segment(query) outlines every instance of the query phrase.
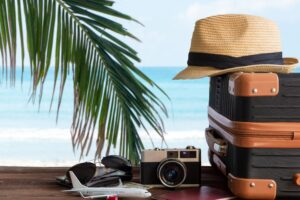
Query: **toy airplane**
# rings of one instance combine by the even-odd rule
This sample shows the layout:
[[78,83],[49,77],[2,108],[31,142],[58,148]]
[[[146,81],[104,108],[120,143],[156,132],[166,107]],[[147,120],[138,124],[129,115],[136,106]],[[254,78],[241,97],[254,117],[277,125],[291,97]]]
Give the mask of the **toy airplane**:
[[66,190],[66,192],[75,192],[79,193],[83,198],[95,199],[93,198],[106,198],[114,196],[121,197],[128,197],[143,198],[147,198],[151,196],[151,193],[146,190],[147,189],[135,188],[127,188],[122,186],[122,183],[120,179],[120,185],[116,187],[89,187],[82,185],[76,176],[71,170],[70,172],[70,176],[73,187],[71,190]]

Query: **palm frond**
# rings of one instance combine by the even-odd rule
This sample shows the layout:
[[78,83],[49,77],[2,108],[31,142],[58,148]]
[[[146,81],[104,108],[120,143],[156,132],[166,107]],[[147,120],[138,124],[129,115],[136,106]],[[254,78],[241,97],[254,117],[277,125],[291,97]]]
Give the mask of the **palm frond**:
[[113,2],[108,0],[6,0],[0,2],[0,50],[3,66],[8,67],[10,72],[10,80],[14,84],[15,76],[17,35],[20,39],[21,56],[23,61],[25,53],[23,49],[27,46],[26,52],[29,57],[33,84],[32,88],[33,98],[39,93],[39,101],[42,101],[43,88],[53,56],[55,62],[53,94],[52,98],[54,98],[55,91],[59,90],[57,113],[59,113],[61,103],[68,74],[73,74],[74,96],[74,111],[71,131],[74,148],[80,148],[82,156],[89,152],[93,139],[94,132],[98,132],[98,146],[96,155],[100,156],[106,140],[107,146],[107,154],[112,146],[119,145],[120,154],[132,160],[138,160],[143,144],[138,133],[139,128],[151,127],[163,137],[164,129],[161,115],[167,115],[166,109],[162,102],[151,90],[156,88],[163,92],[155,83],[134,66],[133,61],[140,61],[136,51],[120,40],[117,36],[126,36],[135,40],[139,40],[124,28],[120,23],[113,20],[118,18],[126,20],[139,22],[129,16],[117,11],[112,8]]

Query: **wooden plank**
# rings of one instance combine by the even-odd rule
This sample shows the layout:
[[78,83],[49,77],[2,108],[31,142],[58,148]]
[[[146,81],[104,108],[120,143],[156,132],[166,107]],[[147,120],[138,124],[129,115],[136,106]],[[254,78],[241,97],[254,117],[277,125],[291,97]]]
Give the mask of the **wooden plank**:
[[[55,176],[60,176],[65,174],[67,168],[47,167],[0,167],[0,200],[4,199],[13,200],[17,199],[34,200],[46,200],[50,199],[63,200],[67,200],[80,199],[79,197],[73,194],[62,192],[62,190],[67,189],[57,184],[55,180]],[[226,187],[226,181],[223,176],[220,176],[219,172],[214,170],[210,167],[202,167],[202,184],[207,185],[218,187]],[[151,189],[150,193],[157,194],[162,194],[170,191],[163,188],[159,189]],[[134,176],[133,181],[139,181],[139,172],[138,168],[134,168]]]
[[65,189],[57,185],[55,181],[55,177],[61,175],[65,173],[66,168],[54,168],[22,167],[0,167],[0,199],[6,199],[10,200],[17,199],[33,199],[31,200],[39,199],[43,200],[52,199],[62,200],[64,199],[69,200],[76,199],[78,200],[78,197],[62,192],[60,190]]

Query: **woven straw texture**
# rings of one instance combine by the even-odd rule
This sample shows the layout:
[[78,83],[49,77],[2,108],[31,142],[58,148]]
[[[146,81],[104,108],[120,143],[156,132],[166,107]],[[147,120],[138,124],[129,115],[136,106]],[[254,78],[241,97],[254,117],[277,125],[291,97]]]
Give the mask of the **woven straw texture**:
[[[194,52],[215,54],[226,55],[236,57],[244,56],[267,53],[281,52],[280,32],[276,24],[270,20],[257,16],[245,15],[230,14],[226,15],[221,15],[209,17],[196,22],[191,43],[190,52]],[[191,79],[218,75],[226,73],[241,71],[248,72],[267,72],[288,73],[292,71],[298,62],[297,58],[284,58],[284,65],[272,65],[268,64],[264,65],[254,65],[231,68],[222,70],[208,66],[189,66],[178,74],[174,79]]]

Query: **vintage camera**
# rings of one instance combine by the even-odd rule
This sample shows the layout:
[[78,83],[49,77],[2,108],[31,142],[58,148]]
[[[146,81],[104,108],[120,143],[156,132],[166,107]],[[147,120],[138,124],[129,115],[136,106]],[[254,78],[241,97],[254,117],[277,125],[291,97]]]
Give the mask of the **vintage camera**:
[[180,187],[188,187],[199,186],[201,181],[201,150],[191,146],[189,146],[185,149],[161,149],[145,150],[142,152],[141,169],[141,183],[146,185],[155,186],[153,187],[163,186],[171,188]]

